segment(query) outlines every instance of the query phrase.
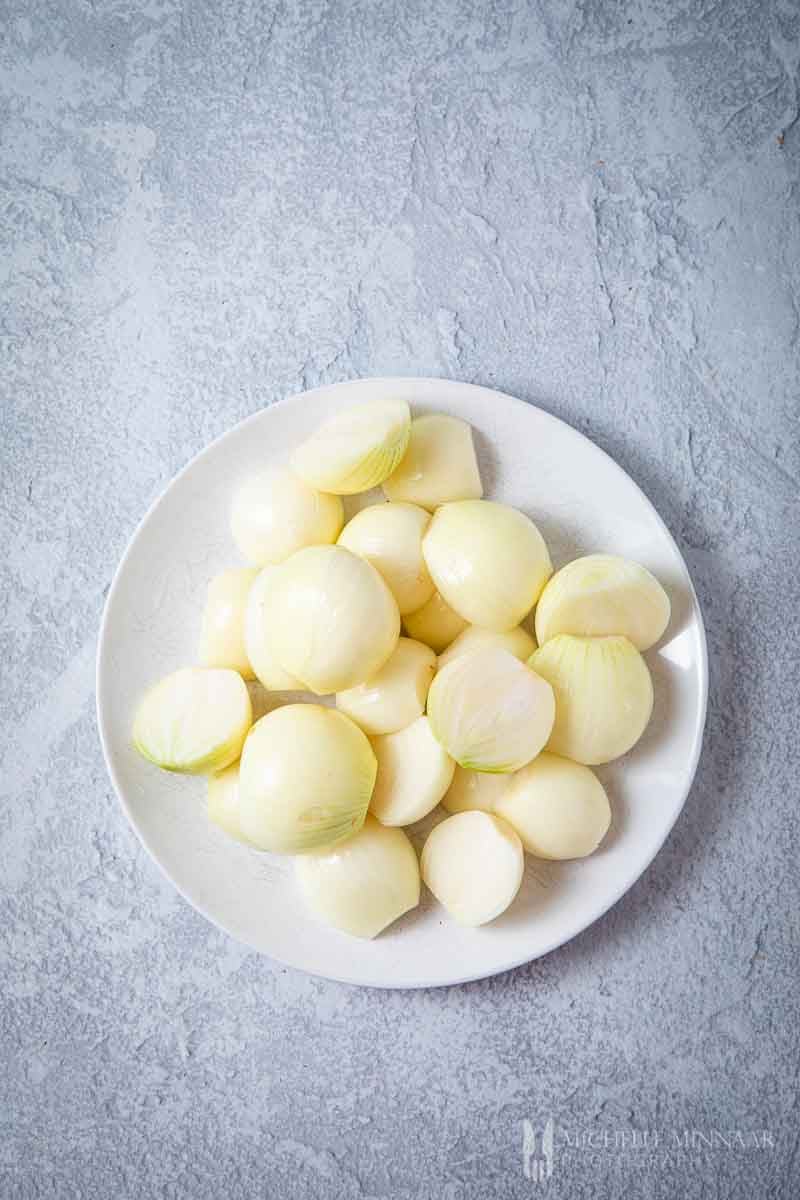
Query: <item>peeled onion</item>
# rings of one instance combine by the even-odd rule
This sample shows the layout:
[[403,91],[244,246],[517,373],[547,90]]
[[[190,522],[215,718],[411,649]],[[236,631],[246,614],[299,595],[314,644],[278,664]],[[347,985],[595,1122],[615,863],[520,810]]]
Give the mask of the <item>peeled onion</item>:
[[195,774],[201,774],[219,771],[238,759],[252,719],[251,701],[246,685],[239,674],[232,670],[207,668],[180,669],[164,678],[146,693],[136,712],[133,728],[133,745],[144,757],[166,770]]
[[365,734],[343,714],[316,704],[294,704],[274,709],[253,726],[242,751],[240,774],[240,821],[243,834],[259,848],[279,853],[300,854],[320,846],[330,846],[356,832],[363,823],[371,797],[377,768],[375,756]]
[[214,577],[209,583],[201,630],[199,656],[202,666],[228,668],[236,671],[246,679],[254,679],[254,672],[246,651],[244,631],[246,606],[251,587],[258,573],[257,569],[231,569]]
[[244,629],[246,654],[256,677],[268,691],[304,691],[303,683],[283,669],[274,651],[270,605],[280,567],[267,566],[260,571],[250,590],[245,615]]
[[209,819],[231,837],[246,844],[251,844],[242,832],[240,821],[239,766],[238,761],[219,773],[209,776],[207,798]]
[[430,648],[415,640],[400,637],[394,651],[380,670],[366,682],[336,694],[336,708],[345,713],[369,735],[393,733],[404,728],[423,713],[429,688],[436,672],[436,656]]
[[427,717],[421,716],[411,724],[398,732],[372,738],[372,744],[378,763],[377,777],[370,807],[373,814],[385,825],[396,826],[407,825],[421,819],[434,809],[446,792],[452,780],[455,764],[434,736]]
[[488,772],[514,772],[533,758],[545,745],[553,727],[555,708],[553,690],[547,682],[505,649],[486,649],[454,659],[437,674],[428,694],[428,714],[434,734],[451,756],[463,767]]
[[340,546],[321,546],[301,550],[281,565],[269,607],[272,646],[283,669],[318,695],[346,690],[366,681],[377,673],[395,649],[399,634],[400,620],[396,602],[381,576],[370,563]]
[[389,500],[411,502],[432,510],[445,502],[482,497],[483,492],[469,424],[457,418],[440,414],[433,414],[412,420],[407,451],[401,463],[384,485],[384,491]]
[[558,860],[584,857],[596,850],[610,826],[611,813],[607,795],[599,779],[588,767],[551,753],[543,752],[516,774],[503,796],[498,799],[495,812],[508,821],[521,838],[525,850],[542,859]]
[[630,560],[606,554],[594,554],[577,559],[559,570],[547,584],[539,600],[536,613],[536,630],[540,645],[560,633],[591,636],[624,635],[641,651],[648,649],[660,639],[670,619],[670,599],[660,583],[646,568]]
[[523,847],[517,833],[502,819],[484,812],[472,811],[457,814],[448,818],[432,830],[423,848],[420,865],[423,880],[439,901],[460,925],[480,926],[494,919],[507,909],[517,894],[522,880],[524,865]]
[[481,811],[493,813],[497,802],[506,791],[515,777],[515,773],[490,773],[467,769],[457,765],[453,777],[451,785],[441,801],[444,808],[451,813],[466,811]]
[[423,541],[423,551],[430,574],[443,598],[469,623],[500,632],[507,632],[519,624],[535,604],[552,570],[549,554],[543,538],[534,523],[522,513],[505,505],[482,500],[468,500],[444,505],[436,511]]
[[382,483],[397,467],[406,452],[411,422],[408,404],[402,400],[377,400],[339,412],[323,424],[292,456],[292,466],[299,476],[312,486],[326,492],[342,495],[366,491]]
[[372,939],[390,924],[419,903],[420,876],[417,858],[410,841],[402,830],[386,828],[368,814],[361,830],[333,849],[321,849],[299,857],[295,864],[297,882],[308,906],[321,920],[332,927],[356,937]]
[[551,684],[556,697],[556,718],[547,748],[553,752],[587,765],[601,764],[625,754],[640,738],[650,719],[653,705],[653,689],[650,675],[643,658],[630,641],[623,636],[583,637],[561,634],[549,640],[534,653],[529,661],[530,666]]
[[244,556],[256,565],[276,564],[283,561],[296,551],[307,546],[335,542],[343,526],[344,518],[341,498],[318,491],[286,467],[272,467],[247,479],[234,496],[231,515],[231,527],[234,540]]
[[370,506],[361,510],[346,525],[339,538],[339,544],[366,559],[379,571],[395,597],[401,616],[416,611],[430,600],[435,590],[422,554],[422,538],[431,520],[430,514],[416,505],[399,503],[384,503]]
[[526,662],[536,648],[536,641],[521,625],[505,633],[500,633],[470,625],[451,644],[438,660],[438,669],[442,668],[457,657],[474,652],[479,649],[494,648],[506,649],[522,662]]
[[429,646],[438,654],[445,650],[452,642],[467,626],[467,622],[448,605],[439,592],[435,591],[430,601],[417,611],[404,616],[403,623],[408,634]]

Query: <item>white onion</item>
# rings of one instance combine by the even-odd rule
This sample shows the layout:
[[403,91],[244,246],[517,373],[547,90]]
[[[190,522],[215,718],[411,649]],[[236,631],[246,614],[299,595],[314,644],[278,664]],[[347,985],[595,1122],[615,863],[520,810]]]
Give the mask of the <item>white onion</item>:
[[407,451],[401,463],[384,485],[384,491],[389,500],[411,502],[432,510],[445,502],[464,499],[480,498],[483,492],[473,444],[472,431],[467,423],[457,418],[440,414],[433,414],[412,420]]
[[236,671],[246,679],[254,679],[254,673],[245,646],[245,612],[251,587],[258,573],[257,569],[246,568],[228,570],[214,577],[208,585],[207,598],[202,620],[199,653],[199,659],[202,666],[228,668]]
[[609,828],[611,816],[607,795],[597,776],[588,767],[551,753],[543,752],[516,774],[504,795],[498,799],[495,811],[515,829],[527,851],[542,859],[558,860],[585,857],[597,848]]
[[404,400],[375,401],[355,406],[333,416],[296,450],[292,458],[293,469],[310,485],[327,492],[343,495],[366,491],[380,484],[397,468],[406,451],[411,423],[408,405]]
[[273,649],[272,623],[270,613],[270,605],[280,567],[267,566],[260,571],[250,590],[244,624],[246,654],[256,677],[268,691],[294,691],[305,690],[302,682],[284,670]]
[[420,865],[423,880],[439,901],[460,925],[480,926],[494,919],[507,909],[517,894],[522,880],[524,865],[523,847],[514,829],[500,818],[484,812],[472,811],[457,814],[448,818],[432,830],[423,848]]
[[427,695],[436,671],[436,656],[430,648],[415,640],[400,637],[393,652],[380,670],[366,682],[336,694],[336,707],[350,717],[369,735],[393,733],[406,727],[424,712]]
[[406,632],[412,637],[428,645],[438,654],[445,650],[452,642],[467,626],[467,622],[448,605],[439,592],[435,591],[430,601],[415,613],[405,615],[403,622]]
[[411,724],[398,732],[373,738],[372,744],[378,763],[377,777],[370,807],[373,814],[385,825],[396,826],[408,825],[426,816],[442,799],[452,780],[455,764],[434,736],[427,717],[421,716]]
[[546,743],[553,727],[555,707],[552,687],[505,649],[486,649],[456,658],[437,674],[428,694],[428,714],[434,734],[451,756],[463,767],[490,772],[514,772],[533,758]]
[[535,652],[529,661],[531,667],[551,684],[556,698],[556,718],[547,749],[586,765],[602,764],[625,754],[640,738],[650,719],[653,703],[652,681],[644,659],[626,637],[580,637],[563,634],[549,640]]
[[244,556],[256,565],[277,564],[305,546],[335,542],[342,528],[344,519],[342,501],[338,496],[324,493],[310,486],[286,467],[272,467],[252,476],[235,493],[231,514],[231,527],[234,540]]
[[301,550],[280,567],[269,609],[271,625],[271,644],[282,667],[316,694],[326,694],[349,689],[367,680],[377,673],[395,649],[399,634],[400,620],[396,602],[380,575],[371,564],[339,546],[322,546]]
[[239,767],[238,761],[217,774],[209,776],[208,781],[207,804],[209,820],[218,826],[229,836],[246,844],[251,844],[242,832],[240,820]]
[[539,600],[536,613],[536,630],[540,645],[560,633],[595,636],[624,635],[641,651],[648,649],[660,639],[670,619],[670,599],[660,583],[647,569],[634,562],[613,555],[595,554],[577,559],[559,570],[547,584]]
[[457,765],[453,777],[452,783],[442,800],[443,807],[450,813],[456,813],[464,811],[482,811],[493,813],[498,799],[504,795],[516,773],[490,773],[463,768]]
[[468,626],[438,658],[438,668],[441,669],[456,658],[482,649],[493,648],[506,649],[522,662],[526,662],[536,648],[536,641],[521,625],[505,633],[499,633],[476,626]]
[[422,554],[422,538],[431,520],[430,514],[416,505],[399,503],[383,503],[364,508],[349,521],[339,537],[339,544],[366,559],[379,571],[395,597],[401,615],[415,612],[430,600],[435,590]]
[[229,669],[189,668],[171,673],[147,692],[137,709],[133,727],[133,743],[143,756],[166,770],[196,774],[220,771],[238,758],[252,719],[251,701],[246,685],[239,674]]
[[535,604],[552,570],[546,545],[537,527],[521,512],[504,505],[482,500],[469,500],[444,505],[436,511],[423,541],[423,551],[429,571],[438,590],[449,604],[470,623],[499,632],[509,631],[519,624]]
[[295,866],[297,882],[308,906],[321,920],[332,927],[356,937],[373,938],[390,924],[419,903],[420,881],[418,861],[412,845],[402,830],[386,828],[368,814],[361,830],[331,850],[323,849],[306,854],[296,860]]
[[240,770],[240,821],[243,834],[259,848],[279,853],[302,853],[317,847],[332,845],[360,829],[372,794],[377,767],[375,756],[365,734],[340,712],[319,705],[295,704],[274,709],[253,726],[242,751]]

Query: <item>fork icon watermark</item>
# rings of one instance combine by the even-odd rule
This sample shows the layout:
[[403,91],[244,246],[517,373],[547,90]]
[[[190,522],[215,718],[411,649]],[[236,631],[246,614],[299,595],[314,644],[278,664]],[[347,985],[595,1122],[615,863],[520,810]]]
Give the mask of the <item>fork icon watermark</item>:
[[542,1183],[553,1175],[554,1147],[554,1123],[551,1117],[546,1123],[543,1130],[535,1129],[529,1120],[523,1120],[523,1167],[525,1177],[535,1183]]

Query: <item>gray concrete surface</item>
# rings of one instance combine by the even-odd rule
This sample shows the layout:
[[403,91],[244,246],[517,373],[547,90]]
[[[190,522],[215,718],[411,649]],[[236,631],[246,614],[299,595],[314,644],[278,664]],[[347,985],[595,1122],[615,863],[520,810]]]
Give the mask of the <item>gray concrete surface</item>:
[[[800,339],[799,7],[791,0],[487,3],[207,0],[4,0],[0,24],[1,648],[2,693],[0,1195],[13,1198],[430,1197],[795,1197],[800,1194],[798,1079],[798,523]],[[100,755],[93,709],[93,658],[104,593],[137,518],[173,473],[212,437],[271,400],[322,381],[391,372],[440,374],[497,386],[545,406],[597,439],[648,491],[686,553],[707,617],[712,665],[711,711],[699,777],[677,829],[647,875],[603,921],[548,959],[485,983],[429,993],[382,995],[302,977],[238,947],[187,907],[144,854],[116,804]],[[554,1121],[553,1177],[540,1184],[524,1176],[524,1120],[541,1130]]]

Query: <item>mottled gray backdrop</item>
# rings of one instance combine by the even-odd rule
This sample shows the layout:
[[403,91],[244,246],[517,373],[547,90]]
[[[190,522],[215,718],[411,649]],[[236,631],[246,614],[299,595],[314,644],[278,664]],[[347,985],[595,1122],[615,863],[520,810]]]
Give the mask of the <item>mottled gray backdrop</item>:
[[[540,1],[4,0],[0,3],[1,679],[2,683],[0,1195],[19,1198],[419,1198],[799,1196],[798,975],[798,519],[800,354],[800,7],[795,0]],[[649,493],[684,550],[705,609],[711,656],[711,708],[699,777],[675,832],[651,869],[609,915],[567,947],[522,970],[468,987],[408,994],[351,989],[282,970],[215,931],[172,891],[129,830],[104,772],[92,703],[97,626],[113,570],[141,513],[180,466],[217,434],[274,399],[321,382],[379,373],[440,374],[500,387],[561,415],[605,447]],[[555,1123],[555,1173],[545,1185],[524,1177],[522,1122]]]

